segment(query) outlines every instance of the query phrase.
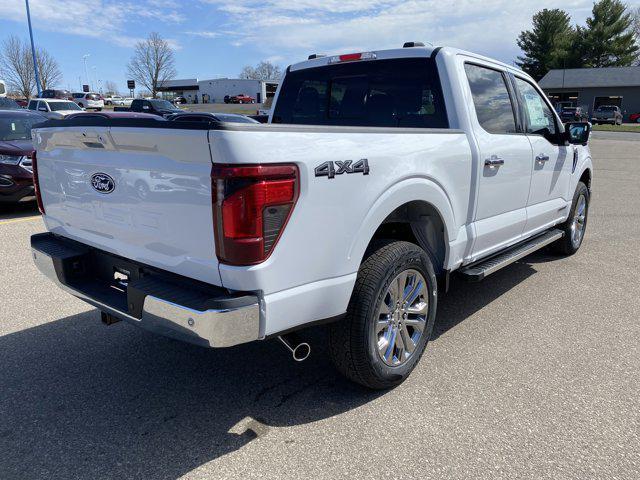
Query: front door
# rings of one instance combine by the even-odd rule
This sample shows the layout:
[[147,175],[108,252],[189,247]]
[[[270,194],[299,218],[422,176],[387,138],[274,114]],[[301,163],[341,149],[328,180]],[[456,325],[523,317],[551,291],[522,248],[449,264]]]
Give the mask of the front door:
[[566,217],[573,192],[568,192],[573,166],[573,146],[564,145],[565,141],[560,141],[558,121],[547,101],[534,85],[525,79],[514,77],[525,119],[525,129],[533,150],[533,158],[531,184],[527,206],[527,223],[525,229],[525,235],[530,235],[536,232],[549,228]]
[[531,174],[532,149],[528,138],[517,129],[514,92],[510,89],[506,73],[491,66],[482,65],[473,60],[474,63],[465,63],[464,68],[469,84],[473,107],[469,106],[471,119],[479,151],[477,206],[474,225],[476,238],[472,250],[472,259],[478,259],[516,242],[521,238],[526,221],[526,210]]

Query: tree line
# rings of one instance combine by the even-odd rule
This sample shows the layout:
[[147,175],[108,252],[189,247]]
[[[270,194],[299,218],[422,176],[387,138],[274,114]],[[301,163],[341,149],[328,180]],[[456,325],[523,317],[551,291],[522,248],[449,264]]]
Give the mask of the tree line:
[[540,80],[549,70],[566,68],[615,67],[637,65],[640,60],[640,7],[632,10],[619,0],[599,0],[594,3],[591,16],[587,19],[585,25],[571,25],[571,16],[562,9],[545,9],[533,15],[532,30],[522,31],[517,40],[517,44],[524,53],[517,59],[516,64],[535,79]]

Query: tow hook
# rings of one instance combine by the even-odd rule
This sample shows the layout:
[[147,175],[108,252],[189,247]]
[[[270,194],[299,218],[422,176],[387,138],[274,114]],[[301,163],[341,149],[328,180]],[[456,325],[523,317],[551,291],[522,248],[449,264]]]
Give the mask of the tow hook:
[[294,361],[301,362],[308,358],[310,354],[311,349],[309,344],[303,341],[299,338],[297,334],[293,333],[289,333],[284,335],[278,336],[278,338],[282,343],[292,354]]
[[122,320],[108,313],[101,311],[101,322],[108,326],[118,322]]

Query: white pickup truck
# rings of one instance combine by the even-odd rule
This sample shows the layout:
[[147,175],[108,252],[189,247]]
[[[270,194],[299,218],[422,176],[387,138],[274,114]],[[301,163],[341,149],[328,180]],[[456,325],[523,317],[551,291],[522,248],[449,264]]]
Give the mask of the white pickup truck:
[[210,117],[168,120],[89,114],[66,120],[50,120],[33,130],[36,153],[33,163],[39,204],[49,232],[32,236],[33,257],[40,270],[72,294],[99,308],[107,324],[121,319],[155,332],[209,347],[225,347],[279,336],[299,360],[307,356],[310,347],[296,338],[296,331],[315,323],[330,322],[329,348],[336,367],[350,379],[372,388],[387,388],[404,381],[423,354],[434,324],[439,285],[444,288],[452,271],[475,281],[546,245],[567,256],[579,250],[585,231],[592,178],[588,122],[563,125],[544,94],[530,77],[509,65],[460,50],[409,43],[403,48],[326,57],[315,55],[288,68],[274,100],[268,124],[211,123]]

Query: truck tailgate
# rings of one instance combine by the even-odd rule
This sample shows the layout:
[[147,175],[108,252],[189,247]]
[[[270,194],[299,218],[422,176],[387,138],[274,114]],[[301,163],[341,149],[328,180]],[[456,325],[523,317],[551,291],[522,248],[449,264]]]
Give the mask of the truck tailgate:
[[100,126],[58,127],[37,129],[35,137],[39,182],[45,213],[44,218],[48,228],[52,232],[139,262],[216,285],[221,285],[213,236],[211,186],[211,158],[206,130],[139,128]]

